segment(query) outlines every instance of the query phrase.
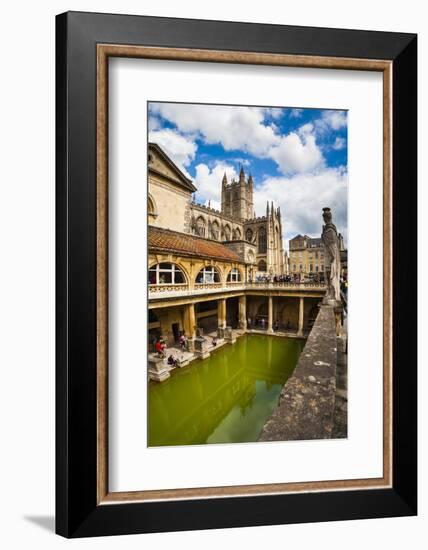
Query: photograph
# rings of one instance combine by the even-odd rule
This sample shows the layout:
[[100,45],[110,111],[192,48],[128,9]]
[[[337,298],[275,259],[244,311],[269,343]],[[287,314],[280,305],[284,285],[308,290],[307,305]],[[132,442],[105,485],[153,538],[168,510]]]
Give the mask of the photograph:
[[148,367],[147,442],[148,447],[347,438],[348,198],[348,110],[278,106],[233,105],[147,101],[147,147]]

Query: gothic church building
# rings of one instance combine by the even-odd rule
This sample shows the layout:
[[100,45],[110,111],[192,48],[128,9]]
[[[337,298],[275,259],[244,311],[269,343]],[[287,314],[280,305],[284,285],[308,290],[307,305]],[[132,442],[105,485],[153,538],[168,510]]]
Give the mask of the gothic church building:
[[[242,167],[237,181],[228,179],[225,173],[221,185],[221,211],[205,205],[196,204],[191,198],[197,189],[161,148],[156,143],[149,143],[148,152],[148,220],[150,237],[150,227],[188,234],[206,241],[214,241],[230,250],[241,266],[245,266],[245,275],[247,280],[253,280],[259,275],[275,275],[284,274],[286,270],[282,237],[282,221],[280,208],[275,208],[273,203],[267,203],[265,216],[257,217],[254,210],[254,183],[251,174],[247,178]],[[192,238],[188,240],[188,247],[194,246]]]

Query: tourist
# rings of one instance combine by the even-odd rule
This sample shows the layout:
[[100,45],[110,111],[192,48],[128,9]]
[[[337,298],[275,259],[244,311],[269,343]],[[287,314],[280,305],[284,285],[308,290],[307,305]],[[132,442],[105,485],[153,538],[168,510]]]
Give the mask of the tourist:
[[248,317],[247,325],[249,329],[251,326],[251,321],[252,323],[251,317]]
[[180,337],[179,340],[180,347],[183,352],[186,349],[187,345],[187,338],[184,332]]
[[261,320],[261,327],[263,331],[265,328],[265,320],[263,317]]
[[217,338],[215,335],[212,339],[212,345],[215,346],[217,345]]
[[279,329],[279,322],[277,319],[274,324],[274,331],[278,331]]
[[179,363],[178,359],[171,354],[168,358],[167,362],[168,364],[169,365],[173,367],[177,367],[178,363]]
[[165,342],[161,339],[159,339],[156,343],[155,347],[156,351],[160,357],[165,358],[166,354],[166,347]]

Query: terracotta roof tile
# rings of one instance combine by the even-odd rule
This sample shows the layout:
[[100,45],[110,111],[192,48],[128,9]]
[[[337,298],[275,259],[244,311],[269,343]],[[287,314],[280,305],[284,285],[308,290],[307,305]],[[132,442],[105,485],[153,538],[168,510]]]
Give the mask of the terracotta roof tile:
[[223,260],[227,261],[242,262],[236,253],[221,243],[192,235],[181,233],[166,229],[149,226],[148,231],[148,246],[150,251],[180,254],[189,256]]

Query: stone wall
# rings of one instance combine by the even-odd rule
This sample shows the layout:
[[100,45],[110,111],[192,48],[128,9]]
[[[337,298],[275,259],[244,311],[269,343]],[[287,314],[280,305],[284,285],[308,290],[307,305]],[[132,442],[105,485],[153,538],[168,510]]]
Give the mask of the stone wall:
[[282,389],[277,406],[263,427],[258,440],[263,441],[312,440],[331,438],[334,422],[334,412],[336,388],[337,346],[334,309],[329,306],[321,306],[319,313],[293,374]]

